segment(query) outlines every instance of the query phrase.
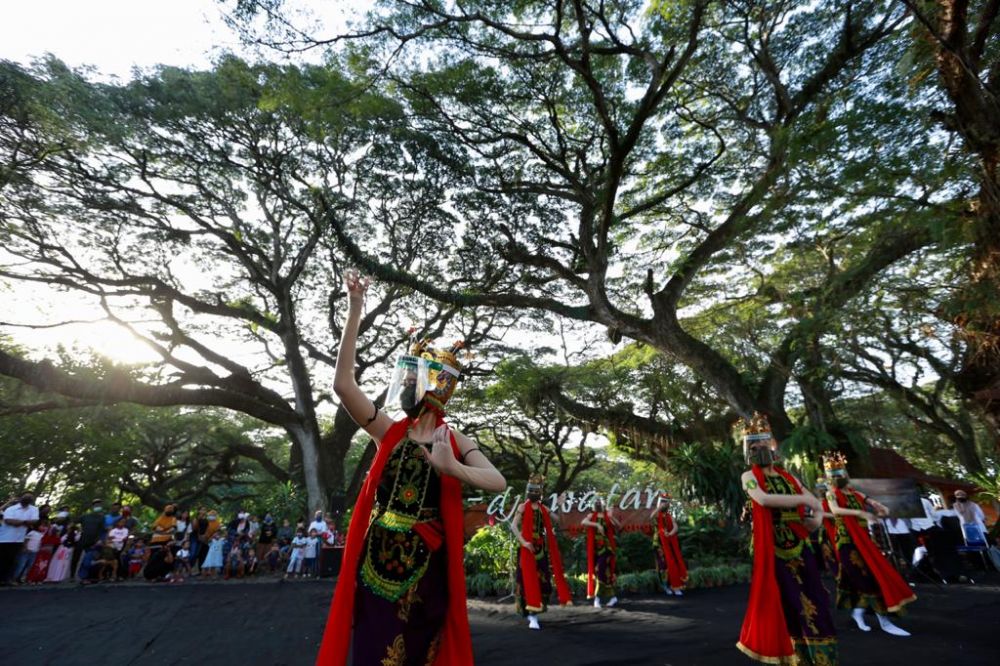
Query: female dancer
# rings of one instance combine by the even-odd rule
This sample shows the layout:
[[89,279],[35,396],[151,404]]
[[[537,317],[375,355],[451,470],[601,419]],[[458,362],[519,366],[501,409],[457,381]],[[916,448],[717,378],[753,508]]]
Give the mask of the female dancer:
[[681,553],[679,541],[677,536],[678,528],[669,511],[669,496],[663,493],[658,499],[657,506],[651,517],[654,529],[653,540],[653,545],[656,556],[656,568],[662,588],[667,595],[682,596],[687,574],[686,564]]
[[520,544],[516,579],[515,604],[517,609],[528,621],[530,629],[539,630],[540,626],[537,615],[546,611],[547,603],[552,591],[552,581],[554,577],[560,605],[572,604],[572,596],[565,578],[561,557],[548,509],[542,503],[543,478],[539,475],[531,475],[526,488],[526,500],[517,510],[511,522],[511,529]]
[[588,599],[593,598],[594,607],[601,608],[603,604],[611,608],[619,602],[615,591],[617,542],[615,536],[616,528],[620,526],[610,509],[606,509],[602,498],[596,498],[594,511],[580,523],[587,529],[587,542],[588,576],[587,593]]
[[871,630],[864,619],[866,607],[875,612],[881,629],[891,635],[905,637],[911,634],[894,624],[888,616],[916,599],[916,595],[902,577],[885,558],[869,536],[867,525],[878,520],[866,507],[870,505],[881,517],[887,516],[889,512],[885,506],[850,487],[845,456],[837,453],[825,457],[824,466],[833,486],[829,496],[829,505],[836,518],[836,546],[839,563],[837,594],[837,607],[852,610],[852,618],[861,630],[866,632]]
[[769,424],[763,415],[755,413],[750,421],[741,420],[738,424],[743,432],[745,457],[752,468],[742,475],[743,488],[751,500],[753,521],[753,563],[750,597],[737,647],[753,659],[770,664],[826,666],[837,664],[837,641],[826,591],[822,584],[817,558],[809,539],[810,533],[820,527],[821,504],[796,478],[777,464],[777,441],[772,437]]
[[407,665],[466,666],[473,663],[465,593],[461,483],[497,493],[505,489],[505,480],[471,439],[449,427],[444,420],[445,406],[460,378],[460,366],[455,355],[460,343],[447,350],[432,349],[426,339],[418,342],[397,363],[384,404],[401,408],[406,416],[396,421],[374,404],[357,385],[355,375],[356,342],[368,280],[351,269],[345,279],[349,306],[336,364],[334,388],[347,412],[375,441],[378,450],[354,508],[341,570],[316,664],[327,666],[345,666],[350,652],[353,666]]

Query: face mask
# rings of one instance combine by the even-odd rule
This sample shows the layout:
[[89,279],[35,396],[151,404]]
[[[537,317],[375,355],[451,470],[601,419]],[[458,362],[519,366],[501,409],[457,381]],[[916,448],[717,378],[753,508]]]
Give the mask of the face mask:
[[961,503],[966,503],[968,500],[968,498],[966,497],[960,497],[956,498],[956,500]]
[[217,515],[213,514],[209,514],[208,519],[209,521],[213,521],[217,520]]
[[749,464],[764,467],[772,465],[777,459],[776,453],[768,447],[758,446],[750,449],[748,455],[748,460]]
[[104,511],[104,507],[102,506],[97,506],[93,507],[93,512],[103,513]]
[[68,517],[69,516],[69,512],[65,511],[61,511],[56,514],[56,518],[64,519]]
[[842,489],[848,486],[849,482],[849,479],[845,477],[836,477],[835,480],[835,484],[838,489]]
[[32,499],[29,497],[22,497],[20,500],[20,504],[25,507],[29,506],[32,502]]

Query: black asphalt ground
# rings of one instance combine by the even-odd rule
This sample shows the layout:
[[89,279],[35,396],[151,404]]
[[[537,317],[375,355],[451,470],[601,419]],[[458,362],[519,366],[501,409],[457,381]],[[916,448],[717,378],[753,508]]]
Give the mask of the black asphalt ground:
[[[0,589],[0,665],[56,665],[199,664],[209,666],[312,665],[333,586],[329,581],[265,581],[141,585]],[[529,631],[510,605],[471,599],[469,606],[477,666],[751,665],[735,648],[747,594],[746,585],[689,592],[683,599],[643,597],[623,600],[619,608],[599,611],[586,605],[555,609],[542,616],[542,632]],[[868,635],[858,631],[843,613],[837,617],[842,665],[915,666],[998,666],[1000,656],[1000,581],[994,580],[974,586],[918,586],[918,600],[899,624],[915,634],[910,638],[893,638],[874,628]]]

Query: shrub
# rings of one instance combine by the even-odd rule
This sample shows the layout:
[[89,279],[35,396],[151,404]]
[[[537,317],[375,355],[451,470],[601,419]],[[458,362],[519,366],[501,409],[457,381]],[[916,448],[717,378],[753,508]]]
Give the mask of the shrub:
[[465,546],[465,567],[467,575],[485,574],[493,578],[500,578],[507,579],[514,567],[514,559],[516,551],[514,538],[509,529],[502,524],[491,526],[484,526],[477,531]]

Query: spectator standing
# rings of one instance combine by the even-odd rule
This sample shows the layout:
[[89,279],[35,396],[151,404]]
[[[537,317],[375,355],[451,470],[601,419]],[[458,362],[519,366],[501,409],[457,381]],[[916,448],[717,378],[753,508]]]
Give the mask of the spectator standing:
[[295,532],[288,519],[284,519],[281,526],[278,529],[277,536],[280,543],[289,543],[293,537]]
[[45,533],[41,539],[40,548],[26,577],[27,582],[34,584],[45,582],[56,549],[60,546],[61,540],[58,526],[49,523],[46,527],[38,528]]
[[[179,513],[174,532],[174,541],[180,546],[185,542],[189,542],[191,533],[193,528],[190,511],[184,511]],[[187,558],[190,559],[190,550]]]
[[308,524],[307,533],[315,530],[316,534],[318,535],[324,532],[327,528],[327,524],[322,511],[315,512],[313,523]]
[[183,541],[175,557],[174,566],[175,577],[179,577],[182,581],[184,576],[190,576],[191,572],[190,561],[190,541]]
[[[205,567],[204,563],[209,551],[210,546],[215,534],[220,532],[221,524],[219,520],[218,512],[210,509],[207,513],[204,521],[199,520],[197,530],[197,538],[199,542],[197,559],[199,567],[199,573]],[[219,564],[215,566],[222,567],[221,559]]]
[[256,542],[260,531],[260,523],[257,516],[253,515],[249,515],[249,529],[247,535],[252,543]]
[[[116,562],[120,562],[124,551],[129,534],[128,530],[125,526],[125,519],[120,516],[108,532],[107,537],[107,543],[113,551],[113,556]],[[116,567],[116,578],[125,578],[125,572],[120,568]]]
[[152,535],[150,541],[150,549],[151,551],[168,545],[171,541],[176,528],[177,520],[175,513],[175,506],[172,504],[168,504],[154,522],[152,526]]
[[291,573],[301,577],[302,566],[305,553],[305,548],[308,542],[303,531],[300,529],[292,540],[288,564],[286,571],[285,578],[288,578]]
[[226,569],[224,578],[237,577],[242,578],[244,571],[244,551],[242,547],[245,537],[238,536],[232,545],[230,550],[226,559]]
[[104,527],[106,531],[114,527],[117,522],[122,516],[122,507],[119,502],[112,503],[110,511],[105,516],[105,522]]
[[79,530],[78,526],[72,525],[68,525],[60,538],[60,543],[54,553],[46,575],[45,582],[59,583],[67,579],[70,573],[70,564],[73,552],[73,548],[79,536]]
[[14,582],[18,584],[25,582],[26,576],[32,567],[41,547],[41,542],[47,528],[47,525],[43,527],[30,527],[26,534],[23,548],[19,554],[13,577]]
[[7,585],[12,577],[20,554],[23,548],[29,526],[39,520],[39,515],[37,507],[33,506],[34,500],[33,494],[25,491],[17,500],[11,499],[4,508],[0,525],[0,585]]
[[223,567],[223,552],[225,541],[224,536],[221,530],[216,529],[211,538],[205,550],[206,556],[201,566],[201,571],[207,571],[209,577],[215,577]]
[[139,526],[138,521],[132,514],[132,508],[128,505],[122,505],[121,514],[125,521],[125,527],[129,530],[129,534],[134,534]]
[[128,562],[127,577],[131,578],[140,573],[144,566],[147,556],[147,549],[142,539],[137,539],[130,548],[128,554]]
[[257,560],[263,560],[277,539],[277,528],[272,516],[268,513],[264,518],[260,528],[260,533],[257,541],[256,550]]
[[309,535],[306,540],[307,542],[304,549],[303,564],[304,575],[311,576],[315,577],[318,573],[317,562],[320,541],[316,529],[310,529]]
[[[90,512],[80,517],[79,522],[81,529],[80,538],[75,547],[71,564],[71,569],[75,574],[82,555],[86,552],[98,541],[103,538],[105,521],[103,501],[95,498],[92,503]],[[81,572],[81,578],[86,578]]]
[[969,500],[967,493],[963,490],[959,490],[955,492],[955,501],[953,508],[956,512],[962,524],[970,524],[977,525],[985,538],[987,534],[987,529],[985,523],[985,517],[984,513],[979,505]]

